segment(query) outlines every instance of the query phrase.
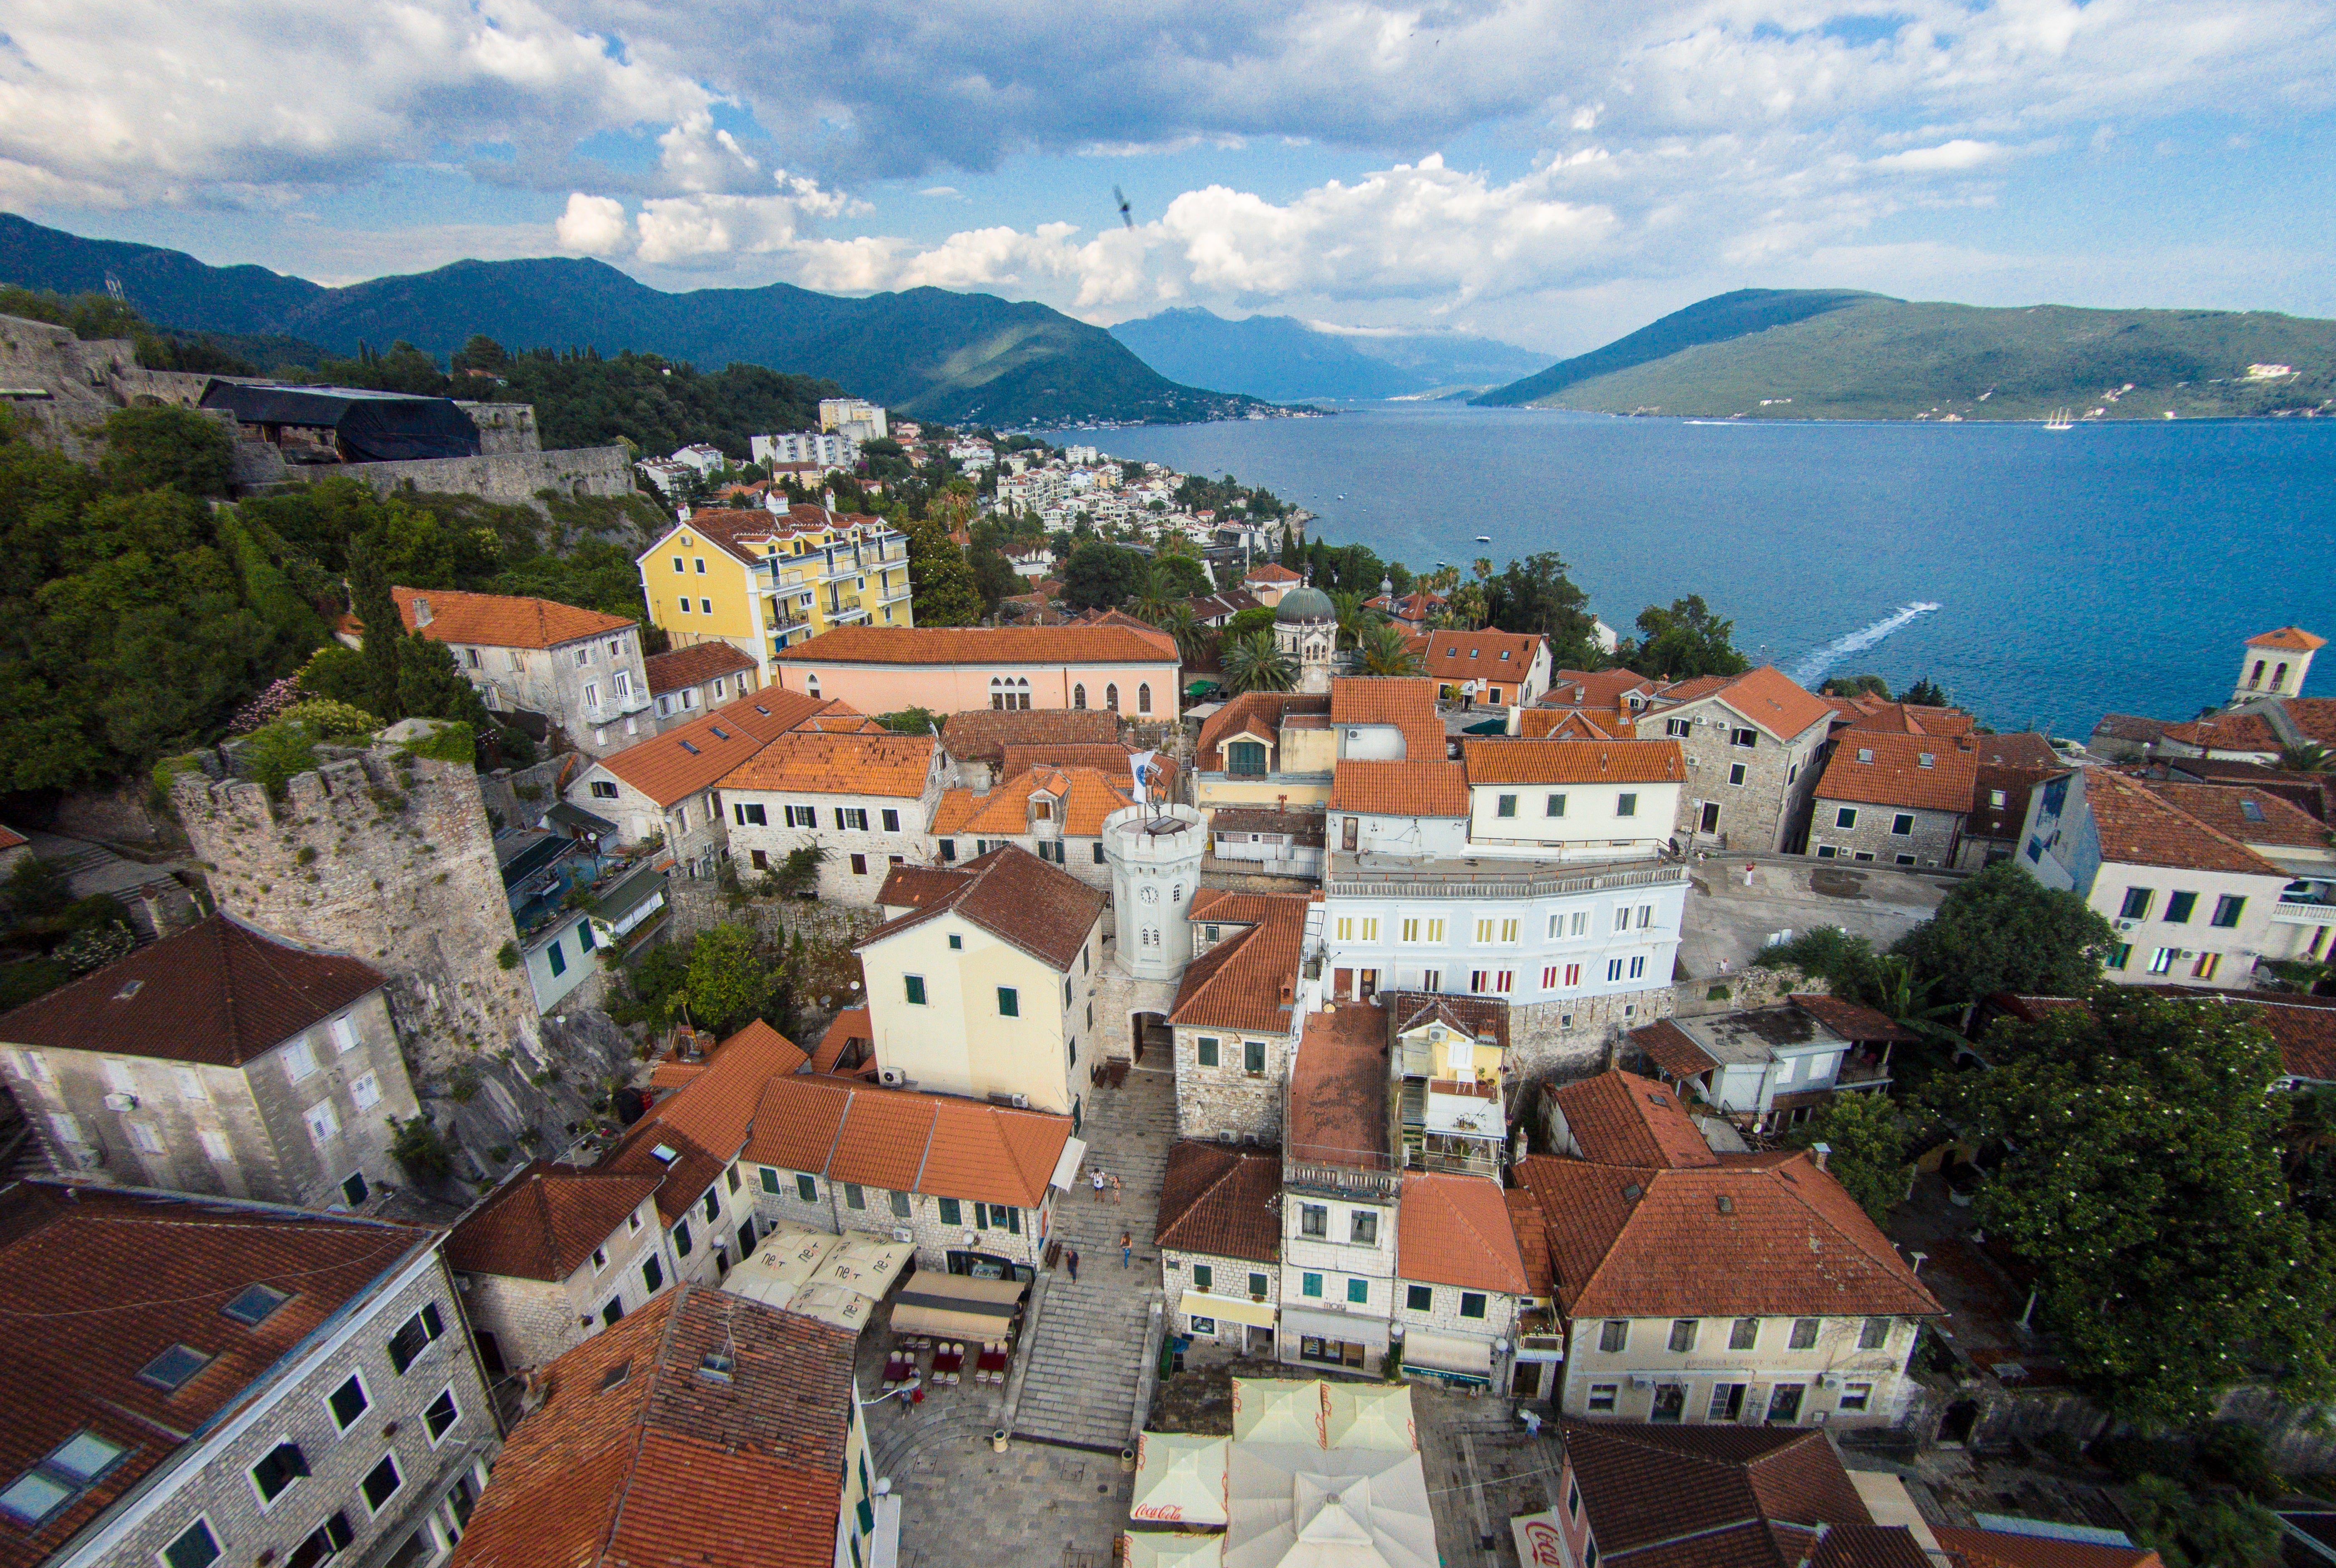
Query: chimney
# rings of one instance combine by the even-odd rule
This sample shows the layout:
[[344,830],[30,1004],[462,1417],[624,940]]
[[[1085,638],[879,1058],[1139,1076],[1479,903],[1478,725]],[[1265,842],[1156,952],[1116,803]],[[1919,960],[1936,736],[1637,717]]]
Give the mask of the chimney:
[[412,600],[413,611],[417,629],[431,624],[433,619],[433,613],[427,599],[418,595]]
[[1819,1170],[1826,1170],[1830,1150],[1829,1144],[1823,1142],[1817,1142],[1809,1147],[1815,1164]]

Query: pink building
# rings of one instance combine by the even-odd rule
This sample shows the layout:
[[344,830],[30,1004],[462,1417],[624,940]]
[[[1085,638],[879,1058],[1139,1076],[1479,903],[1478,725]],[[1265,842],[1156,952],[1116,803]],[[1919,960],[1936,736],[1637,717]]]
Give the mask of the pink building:
[[1114,711],[1136,719],[1172,721],[1180,717],[1179,662],[1151,636],[1111,624],[1003,628],[843,627],[827,631],[774,655],[778,683],[789,690],[844,702],[864,713],[880,714],[918,706],[942,714],[976,710],[1081,709]]

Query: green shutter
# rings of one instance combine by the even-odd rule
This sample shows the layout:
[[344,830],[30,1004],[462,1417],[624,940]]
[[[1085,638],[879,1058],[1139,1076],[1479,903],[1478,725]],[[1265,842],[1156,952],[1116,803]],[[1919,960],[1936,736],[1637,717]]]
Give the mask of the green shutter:
[[939,1213],[941,1224],[956,1227],[962,1225],[962,1215],[959,1199],[945,1197],[939,1200]]

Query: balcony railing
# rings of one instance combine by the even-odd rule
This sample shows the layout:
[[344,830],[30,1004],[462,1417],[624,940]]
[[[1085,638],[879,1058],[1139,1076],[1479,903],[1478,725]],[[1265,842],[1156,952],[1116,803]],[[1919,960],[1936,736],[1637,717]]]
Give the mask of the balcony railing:
[[1367,869],[1335,863],[1325,890],[1333,896],[1401,896],[1406,898],[1537,897],[1606,890],[1682,884],[1689,878],[1685,865],[1667,864],[1630,871],[1614,870],[1573,876],[1516,876],[1441,861],[1415,867]]
[[1400,1174],[1391,1169],[1367,1170],[1353,1166],[1285,1158],[1283,1170],[1285,1188],[1299,1188],[1329,1195],[1392,1201],[1400,1187]]
[[2313,900],[2282,899],[2275,906],[2273,918],[2279,923],[2308,924],[2336,924],[2336,904]]

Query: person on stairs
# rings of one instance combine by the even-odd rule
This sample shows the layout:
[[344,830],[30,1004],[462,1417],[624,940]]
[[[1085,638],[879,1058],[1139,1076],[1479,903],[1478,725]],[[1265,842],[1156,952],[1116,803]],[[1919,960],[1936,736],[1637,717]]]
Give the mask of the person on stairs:
[[1066,1259],[1070,1281],[1074,1285],[1077,1282],[1079,1263],[1079,1253],[1074,1248],[1068,1251]]
[[1127,1269],[1131,1265],[1132,1251],[1132,1233],[1124,1231],[1119,1242],[1123,1254],[1123,1270]]

